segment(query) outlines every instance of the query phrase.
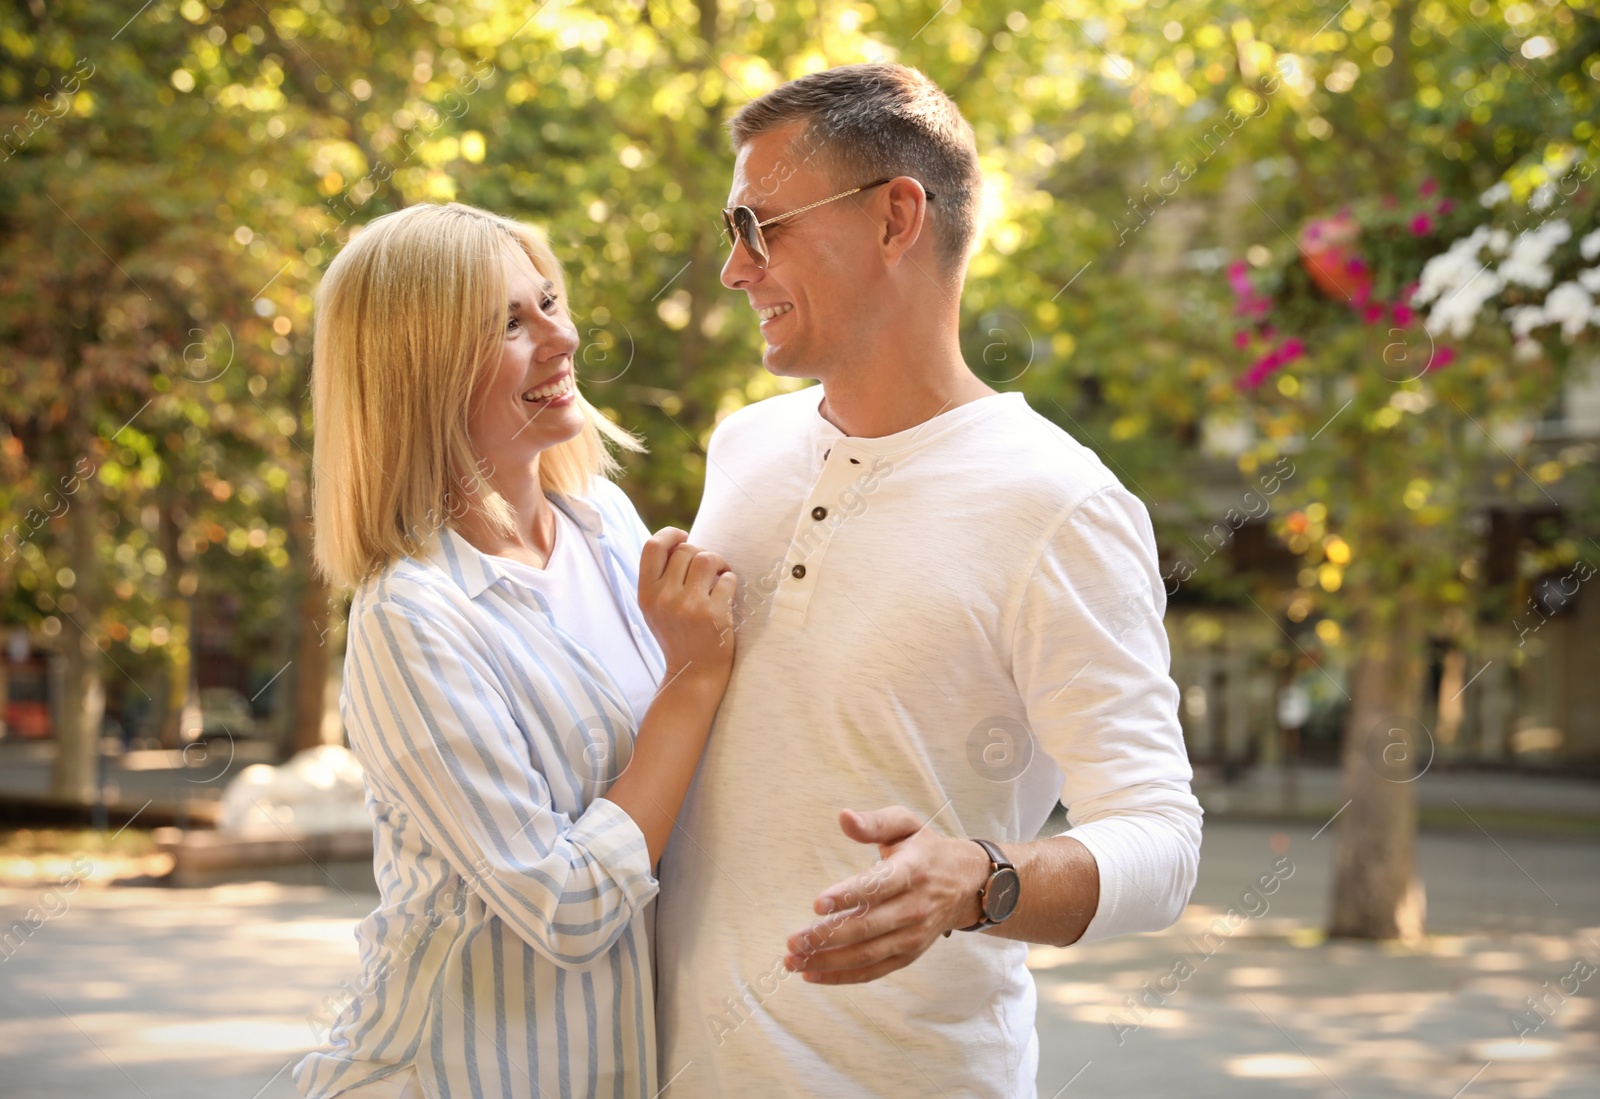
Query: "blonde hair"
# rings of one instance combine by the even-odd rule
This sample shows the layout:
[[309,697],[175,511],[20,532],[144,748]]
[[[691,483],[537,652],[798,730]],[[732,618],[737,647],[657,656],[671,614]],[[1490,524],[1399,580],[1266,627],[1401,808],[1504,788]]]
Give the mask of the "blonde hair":
[[[416,553],[438,529],[472,515],[500,533],[510,533],[517,519],[513,507],[490,484],[468,433],[469,409],[481,382],[494,368],[509,315],[502,256],[507,242],[526,254],[538,272],[566,293],[561,265],[538,230],[470,205],[421,204],[379,217],[359,231],[332,262],[317,292],[312,380],[314,417],[314,551],[316,566],[334,584],[353,586],[400,558]],[[585,423],[579,435],[540,453],[540,480],[545,492],[586,495],[592,479],[618,470],[607,444],[643,451],[636,437],[611,422],[578,394]]]

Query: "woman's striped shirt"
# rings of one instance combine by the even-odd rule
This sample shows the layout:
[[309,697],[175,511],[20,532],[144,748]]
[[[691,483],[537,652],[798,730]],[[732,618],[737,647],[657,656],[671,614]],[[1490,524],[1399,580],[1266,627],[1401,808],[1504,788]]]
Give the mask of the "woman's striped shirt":
[[[601,795],[628,764],[635,729],[633,713],[604,661],[564,632],[540,594],[508,578],[497,561],[445,528],[423,554],[397,562],[357,590],[351,609],[341,709],[351,748],[365,766],[381,905],[357,927],[362,976],[331,1020],[326,1047],[300,1061],[293,1076],[304,1095],[324,1098],[414,1065],[426,1096],[651,1099],[656,1089],[652,982],[643,908],[657,891],[643,833],[622,809]],[[550,497],[579,525],[657,683],[665,664],[637,604],[637,562],[648,531],[619,487],[597,478],[591,498]]]

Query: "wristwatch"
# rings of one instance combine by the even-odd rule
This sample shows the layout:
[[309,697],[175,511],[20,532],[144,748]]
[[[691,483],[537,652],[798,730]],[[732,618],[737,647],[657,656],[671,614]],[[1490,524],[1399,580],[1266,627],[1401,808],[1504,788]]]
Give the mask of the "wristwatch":
[[1014,866],[994,843],[986,840],[974,839],[985,851],[991,861],[991,872],[979,893],[981,917],[979,921],[960,930],[977,931],[1002,923],[1013,914],[1020,895],[1020,878]]

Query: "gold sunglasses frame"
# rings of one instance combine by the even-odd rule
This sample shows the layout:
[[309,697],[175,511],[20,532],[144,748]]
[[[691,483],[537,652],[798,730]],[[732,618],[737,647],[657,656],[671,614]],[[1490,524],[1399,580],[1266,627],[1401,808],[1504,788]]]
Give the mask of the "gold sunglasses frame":
[[[761,232],[765,227],[834,201],[894,181],[898,176],[873,181],[761,221],[750,207],[742,205],[721,210],[724,224],[723,238],[731,250],[737,240],[743,242],[747,251],[759,269],[765,269],[770,259],[770,255]],[[747,218],[749,230],[747,235],[737,220],[741,213]],[[925,192],[926,200],[932,202],[935,197],[933,192]]]

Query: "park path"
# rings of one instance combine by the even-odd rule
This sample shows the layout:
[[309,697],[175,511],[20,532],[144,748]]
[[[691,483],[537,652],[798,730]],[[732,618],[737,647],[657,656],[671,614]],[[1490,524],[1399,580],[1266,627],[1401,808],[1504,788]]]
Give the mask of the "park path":
[[[1591,1097],[1600,1093],[1600,974],[1546,1009],[1548,1020],[1518,1043],[1509,1020],[1548,981],[1555,987],[1581,957],[1600,966],[1600,844],[1592,840],[1424,833],[1419,854],[1428,885],[1431,940],[1419,950],[1321,942],[1317,931],[1328,895],[1332,830],[1216,821],[1207,826],[1200,885],[1182,922],[1173,930],[1060,951],[1038,947],[1031,958],[1039,986],[1040,1099],[1300,1096],[1323,1097]],[[91,1096],[95,1099],[287,1099],[295,1094],[286,1069],[312,1041],[309,1017],[355,973],[354,923],[369,910],[374,897],[347,882],[312,886],[261,882],[191,890],[89,886],[53,902],[40,889],[0,889],[0,919],[8,925],[31,908],[54,911],[0,966],[0,1093],[11,1099]],[[1149,983],[1155,1006],[1133,1013],[1124,1001]],[[1194,945],[1220,915],[1227,933]],[[1241,910],[1232,927],[1225,920],[1230,905]]]

